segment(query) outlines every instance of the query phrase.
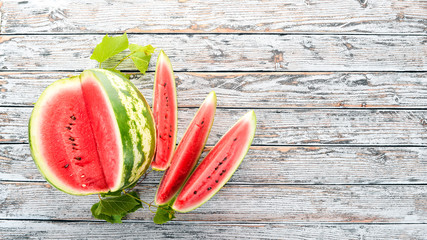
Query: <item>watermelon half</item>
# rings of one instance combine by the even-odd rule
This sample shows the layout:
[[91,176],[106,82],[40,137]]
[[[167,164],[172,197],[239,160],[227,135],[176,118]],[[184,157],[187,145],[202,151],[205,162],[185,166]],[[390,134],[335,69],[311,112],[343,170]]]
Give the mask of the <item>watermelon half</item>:
[[254,111],[250,111],[239,120],[219,141],[203,160],[192,174],[181,190],[172,206],[173,209],[179,212],[188,212],[202,205],[212,197],[227,183],[242,161],[250,147],[254,137],[256,126],[256,117]]
[[171,161],[170,167],[165,172],[162,178],[155,196],[155,203],[158,205],[165,205],[172,201],[173,198],[178,192],[196,165],[204,147],[212,126],[216,109],[216,97],[215,92],[211,92],[206,98],[200,107],[189,125],[176,150]]
[[69,194],[82,195],[117,191],[131,185],[137,181],[149,166],[154,156],[156,136],[153,117],[149,106],[142,95],[129,80],[118,74],[107,70],[99,69],[85,71],[79,76],[59,80],[52,84],[44,91],[35,105],[29,122],[29,139],[32,156],[41,173],[53,186]]
[[154,84],[153,105],[153,113],[157,128],[157,145],[155,157],[151,165],[154,170],[165,171],[169,166],[175,149],[177,130],[177,102],[175,80],[171,63],[165,52],[161,50],[157,60]]

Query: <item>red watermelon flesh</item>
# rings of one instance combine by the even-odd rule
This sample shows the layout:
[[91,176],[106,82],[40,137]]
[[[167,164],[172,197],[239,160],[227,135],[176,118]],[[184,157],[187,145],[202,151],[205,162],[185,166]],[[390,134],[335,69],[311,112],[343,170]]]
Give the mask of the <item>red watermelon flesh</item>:
[[196,165],[199,158],[203,150],[213,122],[216,108],[216,96],[214,92],[211,92],[202,104],[188,127],[177,148],[174,154],[169,168],[165,172],[158,188],[155,199],[155,203],[158,205],[164,205],[170,202],[177,193],[188,177]]
[[172,207],[175,210],[181,212],[188,212],[200,206],[207,201],[219,191],[231,177],[242,161],[250,146],[254,137],[256,126],[256,120],[254,111],[251,111],[241,118],[219,141],[199,165],[187,181],[178,195]]
[[38,132],[36,141],[44,144],[37,144],[37,150],[45,161],[39,163],[45,175],[55,183],[56,187],[70,193],[81,194],[87,194],[99,192],[107,192],[114,187],[120,180],[117,175],[120,166],[118,165],[121,153],[118,139],[120,139],[118,129],[111,116],[112,109],[99,84],[93,79],[86,79],[81,82],[78,76],[68,79],[60,80],[44,93],[45,100],[40,101],[39,108],[44,110],[38,113],[37,122],[32,123],[31,129]]
[[157,61],[154,84],[153,107],[153,114],[157,128],[157,142],[155,159],[153,161],[151,165],[154,170],[165,170],[168,168],[174,152],[176,143],[177,127],[177,103],[175,81],[171,63],[165,52],[161,51]]

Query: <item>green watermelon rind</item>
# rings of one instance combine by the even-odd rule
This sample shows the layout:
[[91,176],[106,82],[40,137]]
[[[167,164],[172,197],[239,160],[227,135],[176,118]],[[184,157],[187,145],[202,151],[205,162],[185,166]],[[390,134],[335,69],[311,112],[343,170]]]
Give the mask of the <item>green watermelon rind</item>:
[[[136,87],[127,79],[120,75],[111,71],[102,69],[93,69],[91,70],[85,70],[81,75],[70,78],[64,78],[53,83],[42,93],[34,107],[29,123],[29,140],[32,157],[43,177],[54,187],[66,193],[74,195],[89,195],[103,192],[92,192],[76,191],[60,181],[54,174],[48,170],[50,168],[43,162],[43,158],[37,147],[37,141],[34,134],[32,134],[33,128],[31,127],[38,115],[42,110],[39,105],[50,92],[62,84],[66,84],[69,81],[79,81],[87,75],[91,75],[99,82],[105,93],[107,93],[109,103],[113,110],[116,117],[115,122],[120,131],[120,139],[123,152],[123,157],[119,166],[121,167],[119,175],[120,180],[116,187],[108,191],[114,192],[128,187],[135,183],[149,167],[154,156],[156,144],[156,132],[153,116],[150,108],[146,100]],[[114,92],[119,90],[113,88],[110,82],[116,80],[116,83],[122,83],[124,88],[120,90],[122,94],[129,96],[134,99],[139,99],[140,103],[145,107],[142,113],[146,122],[146,129],[149,133],[149,138],[137,145],[132,144],[145,159],[140,161],[131,154],[129,148],[125,143],[129,143],[128,137],[130,133],[124,129],[126,126],[123,121],[118,121],[118,116],[122,117],[128,114],[127,110],[131,109],[122,102],[119,97],[112,98]],[[149,151],[143,151],[144,146]],[[125,102],[128,105],[133,103]],[[134,162],[138,164],[135,166]]]
[[185,181],[184,180],[178,191],[172,196],[170,200],[162,204],[158,204],[156,200],[157,200],[157,196],[159,189],[161,183],[165,174],[163,175],[161,180],[160,181],[159,186],[156,191],[155,198],[155,204],[159,206],[163,206],[172,205],[175,200],[176,197],[182,189],[185,184],[196,168],[198,162],[205,146],[208,138],[210,134],[215,118],[215,114],[217,105],[217,99],[215,91],[211,91],[199,108],[188,126],[185,132],[187,132],[189,128],[192,124],[199,112],[202,105],[206,102],[211,98],[212,98],[212,102],[214,107],[213,110],[213,119],[209,128],[204,142],[193,166]]
[[[161,50],[157,59],[156,66],[156,70],[154,78],[155,82],[157,78],[157,68],[162,60],[167,66],[171,74],[171,78],[173,79],[173,90],[174,94],[175,104],[176,108],[178,105],[177,100],[177,93],[176,89],[175,78],[172,65],[169,58],[168,57],[163,50]],[[178,119],[177,108],[176,111],[175,117],[176,115],[175,124],[175,131],[173,131],[174,136],[172,136],[173,138],[173,142],[172,147],[175,148],[177,139]],[[156,166],[151,165],[152,169],[156,171],[164,171],[169,167],[171,159],[172,159],[173,155],[174,149],[171,155],[166,168],[165,169],[159,168],[154,167]],[[153,90],[153,112],[154,110],[154,104],[155,98],[154,94],[156,90],[156,83],[154,83]]]
[[[183,210],[177,209],[175,206],[175,201],[180,192],[175,196],[174,200],[171,204],[172,209],[175,211],[182,213],[190,212],[206,203],[209,200],[214,196],[215,196],[217,192],[221,190],[224,185],[228,182],[240,165],[249,150],[254,138],[256,129],[256,124],[257,122],[255,112],[252,110],[239,119],[223,136],[224,136],[232,129],[242,120],[248,117],[250,117],[251,126],[253,127],[252,133],[248,142],[247,148],[246,149],[242,154],[239,159],[236,163],[235,167],[231,174],[226,178],[218,185],[219,187],[214,191],[212,191],[212,194],[207,197],[203,201],[196,205],[190,208]],[[182,186],[180,190],[187,184],[187,182],[191,176],[191,174],[187,179],[186,183]],[[219,142],[220,142],[222,138],[218,141]],[[195,170],[194,168],[193,173]]]
[[[122,174],[118,174],[121,176],[121,184],[109,191],[114,192],[126,188],[139,180],[139,179],[148,168],[153,160],[156,146],[156,132],[154,120],[150,107],[144,97],[140,92],[128,79],[117,73],[103,69],[92,69],[90,70],[86,70],[81,74],[82,78],[84,75],[89,73],[95,77],[109,97],[109,100],[115,114],[118,126],[120,130],[120,136],[122,144],[124,162],[123,163],[124,168]],[[145,142],[137,142],[144,139],[132,138],[129,139],[131,130],[130,124],[126,124],[124,123],[130,119],[128,117],[135,112],[135,101],[130,101],[126,102],[122,99],[130,95],[133,99],[139,99],[143,105],[138,107],[144,107],[142,112],[137,112],[134,117],[138,117],[142,113],[144,119],[134,119],[133,124],[139,124],[145,119],[147,121],[144,129],[148,129],[149,135]],[[142,162],[141,162],[135,158],[135,153],[139,153],[146,159]],[[145,151],[141,148],[149,146],[149,151]],[[135,162],[138,162],[138,166],[133,166]],[[129,146],[133,146],[134,153]],[[138,135],[141,131],[136,131]],[[134,152],[136,147],[138,152]],[[116,87],[112,85],[116,83]]]

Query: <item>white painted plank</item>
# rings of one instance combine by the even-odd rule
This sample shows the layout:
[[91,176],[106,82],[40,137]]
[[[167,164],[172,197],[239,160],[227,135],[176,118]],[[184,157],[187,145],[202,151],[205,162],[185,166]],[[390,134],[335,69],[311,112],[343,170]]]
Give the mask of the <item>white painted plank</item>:
[[[417,147],[287,147],[264,147],[260,146],[251,148],[241,165],[230,180],[232,184],[363,184],[427,184],[427,148]],[[0,144],[0,180],[15,181],[44,181],[32,160],[28,144]],[[154,171],[147,175],[144,182],[158,183],[163,173]],[[207,147],[201,158],[202,160],[211,147]]]
[[[226,185],[211,199],[199,208],[189,213],[177,213],[176,221],[235,221],[251,223],[262,222],[313,222],[374,223],[427,223],[427,185],[317,185],[297,186],[275,185]],[[91,220],[90,207],[98,201],[98,196],[73,196],[65,194],[45,183],[30,183],[0,182],[0,200],[2,207],[0,214],[0,219],[13,219],[80,220]],[[158,186],[139,184],[136,189],[140,194],[142,199],[151,202]],[[153,215],[147,208],[131,213],[127,219],[151,221]]]
[[[329,144],[412,144],[425,145],[427,138],[427,110],[373,110],[363,109],[359,110],[343,109],[254,109],[257,116],[257,128],[253,144],[260,145]],[[2,107],[0,111],[0,142],[7,143],[28,143],[28,122],[32,108],[24,108]],[[216,111],[215,120],[207,144],[214,145],[225,132],[242,116],[250,110],[246,109],[220,109]],[[178,142],[196,112],[198,108],[179,108],[178,113]],[[220,94],[217,99],[221,99]]]
[[1,9],[3,14],[2,21],[1,33],[78,33],[111,32],[180,33],[228,33],[232,32],[247,33],[290,33],[294,32],[371,33],[426,33],[427,6],[425,1],[413,0],[386,0],[366,1],[348,0],[336,1],[330,0],[282,1],[278,0],[268,1],[245,0],[229,1],[220,0],[206,1],[199,0],[193,1],[182,0],[178,1],[159,1],[149,0],[142,3],[124,0],[108,1],[97,0],[89,1],[79,1],[3,0]]
[[[427,106],[427,87],[425,83],[427,73],[397,73],[383,72],[359,73],[349,72],[341,73],[305,72],[295,73],[291,72],[277,73],[232,73],[180,72],[176,74],[178,102],[179,107],[198,107],[210,91],[214,91],[220,96],[218,106],[226,108],[230,107],[283,108],[297,108],[302,107],[321,108],[325,107],[330,108],[354,107],[361,108],[388,108],[392,107],[409,108],[423,108]],[[0,106],[32,106],[45,88],[54,81],[77,73],[67,72],[0,72]],[[150,72],[145,75],[133,74],[131,80],[151,104],[154,73]]]
[[[427,42],[425,36],[372,36],[296,35],[239,35],[235,34],[225,35],[184,35],[163,34],[159,35],[130,35],[130,42],[141,44],[152,44],[156,47],[164,49],[171,59],[174,69],[178,71],[346,71],[427,71]],[[73,71],[97,67],[96,61],[89,59],[93,48],[102,40],[102,35],[32,35],[26,36],[18,35],[2,36],[0,42],[0,69],[17,71],[24,70],[44,71],[65,70]],[[135,70],[130,60],[119,68],[131,70]],[[105,67],[113,67],[118,59],[112,59],[113,63],[105,63]],[[150,70],[154,70],[156,56],[152,58]]]
[[378,240],[405,239],[422,240],[427,234],[427,228],[425,224],[405,224],[393,225],[389,224],[385,225],[373,224],[280,224],[274,223],[270,224],[266,223],[257,224],[225,223],[197,223],[175,222],[162,225],[158,225],[148,222],[126,222],[123,224],[115,224],[92,222],[66,222],[44,221],[8,221],[0,220],[0,234],[4,240],[29,239],[113,239],[228,239],[347,239],[362,239],[366,240],[373,239]]

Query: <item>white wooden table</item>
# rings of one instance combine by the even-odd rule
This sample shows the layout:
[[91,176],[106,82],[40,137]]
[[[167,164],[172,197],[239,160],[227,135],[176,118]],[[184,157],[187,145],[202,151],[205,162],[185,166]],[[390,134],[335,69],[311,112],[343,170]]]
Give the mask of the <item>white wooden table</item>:
[[[427,0],[346,0],[250,1],[190,0],[166,1],[96,0],[92,1],[2,0],[0,4],[1,23],[0,48],[0,239],[161,239],[165,238],[202,239],[427,239]],[[259,122],[253,145],[241,166],[226,186],[209,202],[193,212],[177,215],[176,220],[164,225],[154,225],[152,215],[146,208],[129,215],[123,223],[114,225],[94,219],[90,212],[91,205],[97,201],[97,196],[80,197],[67,195],[51,187],[41,176],[31,158],[28,145],[27,125],[33,104],[46,86],[56,80],[98,65],[89,58],[92,50],[106,33],[119,34],[127,32],[132,43],[151,44],[166,51],[176,72],[179,110],[179,140],[199,105],[210,91],[215,90],[218,97],[218,108],[213,128],[208,141],[208,150],[232,124],[249,109],[255,109]],[[154,62],[154,55],[149,72],[144,76],[137,74],[129,64],[121,68],[135,73],[131,79],[151,103]],[[151,173],[137,188],[143,200],[152,201],[161,173]]]

